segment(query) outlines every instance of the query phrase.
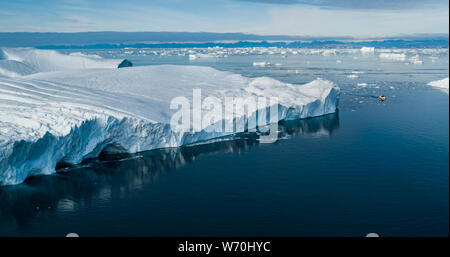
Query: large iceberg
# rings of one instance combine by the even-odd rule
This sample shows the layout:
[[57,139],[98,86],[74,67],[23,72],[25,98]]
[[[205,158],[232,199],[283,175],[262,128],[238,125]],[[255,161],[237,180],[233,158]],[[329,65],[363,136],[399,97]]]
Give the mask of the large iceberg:
[[[18,63],[26,64],[33,71],[20,73],[8,66],[9,73],[4,72],[0,79],[0,184],[16,184],[22,182],[31,175],[55,173],[56,164],[77,164],[88,158],[95,158],[106,149],[112,146],[125,152],[132,153],[161,148],[181,146],[230,135],[230,132],[185,131],[173,129],[170,125],[171,117],[176,110],[170,109],[170,102],[176,97],[182,96],[192,98],[193,89],[201,89],[203,97],[245,97],[250,96],[278,98],[278,121],[319,116],[335,112],[338,104],[339,88],[332,82],[322,79],[318,79],[304,85],[297,85],[285,83],[267,77],[249,78],[236,74],[216,70],[209,67],[173,65],[142,66],[116,69],[121,60],[108,60],[95,56],[87,56],[82,54],[65,55],[52,51],[25,49],[3,51],[8,57],[1,61],[10,61],[13,56]],[[270,121],[258,120],[257,124],[248,124],[248,128],[267,125]],[[22,51],[27,51],[27,55],[19,55]],[[225,115],[224,122],[230,122]],[[40,67],[41,62],[45,68]]]

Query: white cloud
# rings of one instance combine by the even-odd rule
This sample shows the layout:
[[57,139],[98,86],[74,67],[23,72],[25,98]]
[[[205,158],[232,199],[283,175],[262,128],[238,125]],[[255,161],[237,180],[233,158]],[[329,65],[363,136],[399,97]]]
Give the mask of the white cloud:
[[449,27],[448,17],[449,17],[448,9],[396,11],[346,10],[333,10],[321,9],[313,7],[297,6],[279,7],[273,7],[269,9],[269,17],[266,24],[262,24],[259,29],[261,33],[268,34],[272,34],[277,31],[278,34],[299,35],[336,36],[340,35],[359,36],[374,36],[389,35],[403,33],[448,33]]

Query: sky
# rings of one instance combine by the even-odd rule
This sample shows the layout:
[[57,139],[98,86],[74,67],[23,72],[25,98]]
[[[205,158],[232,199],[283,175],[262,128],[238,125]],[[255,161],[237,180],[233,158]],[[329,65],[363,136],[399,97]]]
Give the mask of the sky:
[[187,32],[239,32],[266,35],[344,36],[365,37],[388,36],[421,33],[449,33],[449,7],[448,0],[326,0],[158,0],[117,0],[44,0],[40,1],[30,0],[0,0],[0,32],[70,32],[93,31],[164,31]]

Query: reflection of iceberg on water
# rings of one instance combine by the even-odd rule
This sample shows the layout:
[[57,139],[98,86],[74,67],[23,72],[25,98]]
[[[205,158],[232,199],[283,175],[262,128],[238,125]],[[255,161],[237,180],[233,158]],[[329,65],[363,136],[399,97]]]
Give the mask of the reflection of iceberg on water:
[[[41,176],[29,178],[26,182],[19,185],[4,187],[0,187],[0,224],[13,220],[19,224],[24,224],[37,213],[35,208],[40,207],[40,213],[48,211],[70,211],[78,208],[81,203],[85,202],[89,203],[94,199],[108,200],[111,193],[129,191],[155,180],[159,177],[178,168],[193,162],[200,156],[215,153],[237,153],[249,150],[259,144],[257,133],[241,133],[224,140],[200,145],[161,149],[131,155],[119,161],[101,161],[96,158],[74,167],[68,172],[60,173],[50,176]],[[315,136],[330,135],[339,129],[339,120],[338,113],[314,118],[283,122],[279,125],[279,138],[290,136],[302,135]]]

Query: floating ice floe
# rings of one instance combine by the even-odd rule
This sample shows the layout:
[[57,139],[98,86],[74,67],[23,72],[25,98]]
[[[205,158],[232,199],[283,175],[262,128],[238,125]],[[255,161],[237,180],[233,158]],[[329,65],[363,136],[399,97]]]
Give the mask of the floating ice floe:
[[422,65],[423,63],[422,59],[421,61],[419,55],[414,55],[416,56],[411,56],[413,57],[409,58],[409,61],[413,64],[418,65]]
[[332,55],[336,55],[336,51],[338,50],[334,49],[324,49],[326,50],[322,50],[322,55],[327,56]]
[[432,61],[433,63],[438,61],[439,59],[439,57],[435,56],[430,56],[429,58],[431,59],[431,63]]
[[378,56],[382,59],[397,61],[404,61],[406,59],[406,55],[402,53],[382,53]]
[[360,49],[361,53],[366,54],[373,54],[375,51],[375,47],[363,47]]
[[431,86],[440,90],[448,94],[449,94],[449,78],[445,78],[445,79],[429,82],[427,85]]
[[[54,51],[28,49],[26,50],[12,50],[7,53],[27,53],[15,55],[16,61],[24,64],[33,63],[33,72],[27,72],[26,76],[0,76],[0,184],[15,184],[23,182],[29,176],[40,174],[53,174],[57,164],[77,164],[87,158],[94,158],[110,148],[128,153],[132,153],[161,148],[187,145],[231,135],[237,132],[211,132],[206,128],[199,131],[186,131],[173,129],[170,124],[173,114],[177,111],[170,108],[171,102],[174,98],[182,96],[192,100],[193,89],[200,89],[204,97],[213,97],[220,99],[231,97],[247,98],[246,97],[278,98],[278,111],[277,120],[289,120],[319,116],[335,112],[338,104],[339,88],[332,82],[322,79],[318,79],[303,85],[287,84],[268,77],[250,78],[228,72],[219,71],[209,67],[172,65],[141,66],[117,69],[120,60],[109,60],[87,57],[63,55]],[[228,124],[261,114],[265,108],[246,115],[232,117],[226,116],[218,122]],[[267,125],[270,121],[266,119],[258,119],[255,123],[247,122],[248,130]],[[9,67],[11,72],[16,72]]]
[[[358,55],[353,57],[357,59],[360,54],[364,55],[368,54],[372,55],[376,52],[381,53],[388,53],[411,55],[421,54],[434,55],[448,54],[448,49],[375,49],[375,47],[364,47],[355,49],[345,48],[316,49],[310,48],[295,48],[273,47],[241,47],[229,48],[219,47],[215,47],[201,48],[184,48],[162,49],[149,49],[151,48],[138,49],[132,48],[108,50],[107,53],[117,56],[126,57],[130,54],[144,56],[148,55],[165,56],[187,56],[192,55],[191,60],[206,58],[219,58],[232,56],[255,55],[278,55],[284,57],[282,58],[292,55],[320,55],[325,56],[345,54],[352,55]],[[78,55],[82,53],[74,53]]]
[[213,54],[204,54],[198,53],[196,54],[189,54],[189,60],[201,59],[206,58],[215,58],[219,57]]
[[268,62],[262,61],[264,62],[253,62],[253,66],[258,67],[265,67],[270,65],[270,63]]

